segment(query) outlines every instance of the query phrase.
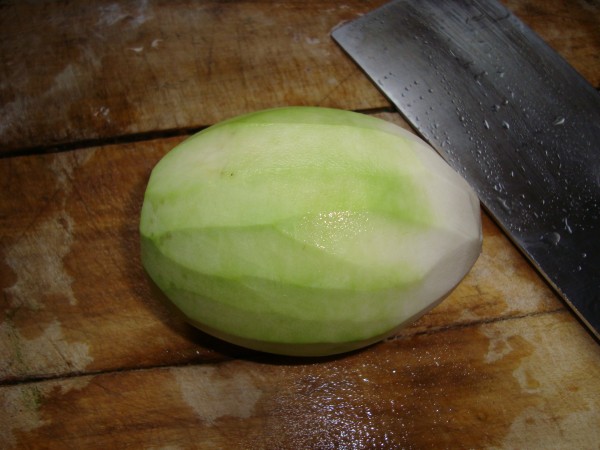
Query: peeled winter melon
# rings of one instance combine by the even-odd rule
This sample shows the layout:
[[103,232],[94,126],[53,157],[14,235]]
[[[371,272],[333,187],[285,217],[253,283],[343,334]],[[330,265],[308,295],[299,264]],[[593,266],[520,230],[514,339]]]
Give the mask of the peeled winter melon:
[[245,347],[280,354],[313,356],[340,353],[367,346],[389,335],[428,311],[446,297],[468,272],[480,254],[482,234],[478,199],[470,187],[428,146],[412,134],[384,120],[348,111],[309,107],[292,107],[262,111],[234,118],[201,131],[175,147],[153,169],[145,195],[140,221],[142,262],[153,281],[196,327],[214,336]]

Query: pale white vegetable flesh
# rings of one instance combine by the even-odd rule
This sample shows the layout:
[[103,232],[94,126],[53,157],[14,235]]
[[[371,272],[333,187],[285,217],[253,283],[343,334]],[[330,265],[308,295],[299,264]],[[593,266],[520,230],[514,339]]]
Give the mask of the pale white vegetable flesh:
[[398,126],[367,115],[325,108],[291,107],[256,112],[219,123],[183,141],[156,165],[148,183],[140,220],[142,262],[150,277],[193,325],[217,337],[242,346],[273,353],[311,356],[341,353],[369,345],[389,335],[434,307],[456,287],[478,258],[482,240],[479,201],[470,187],[424,142]]

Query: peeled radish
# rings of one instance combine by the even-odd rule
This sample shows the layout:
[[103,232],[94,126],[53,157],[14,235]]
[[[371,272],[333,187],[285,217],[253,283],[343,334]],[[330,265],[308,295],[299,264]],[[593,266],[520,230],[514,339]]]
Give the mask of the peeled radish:
[[195,326],[228,342],[267,352],[292,355],[328,355],[364,347],[389,335],[435,306],[453,290],[479,257],[482,240],[479,203],[472,189],[428,146],[412,134],[388,122],[362,114],[325,108],[291,107],[257,112],[228,120],[197,133],[168,153],[154,168],[146,190],[140,224],[143,267],[158,286]]

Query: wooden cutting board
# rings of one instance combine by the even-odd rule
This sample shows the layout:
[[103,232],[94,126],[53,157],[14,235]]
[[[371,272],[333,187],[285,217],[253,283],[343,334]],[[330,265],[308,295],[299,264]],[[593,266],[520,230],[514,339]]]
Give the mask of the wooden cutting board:
[[[239,2],[80,2],[63,3],[3,2],[0,12],[0,290],[0,448],[217,448],[221,449],[437,448],[534,448],[599,449],[600,435],[600,347],[484,213],[483,253],[472,271],[444,303],[392,338],[359,352],[323,359],[294,359],[261,354],[225,344],[190,328],[151,285],[139,264],[138,221],[144,189],[151,169],[162,156],[193,131],[239,113],[280,105],[317,105],[356,110],[407,126],[379,93],[328,36],[334,26],[381,5],[384,1]],[[600,87],[600,7],[599,3],[513,0],[504,3],[554,47],[596,87]]]

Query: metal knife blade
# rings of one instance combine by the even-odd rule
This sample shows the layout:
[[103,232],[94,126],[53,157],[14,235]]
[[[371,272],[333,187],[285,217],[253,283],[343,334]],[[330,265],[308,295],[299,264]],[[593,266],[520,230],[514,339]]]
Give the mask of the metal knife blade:
[[331,36],[356,62],[413,126],[476,191],[483,205],[507,234],[596,336],[600,339],[600,94],[539,37],[498,2],[487,0],[420,0],[397,0],[335,29]]

